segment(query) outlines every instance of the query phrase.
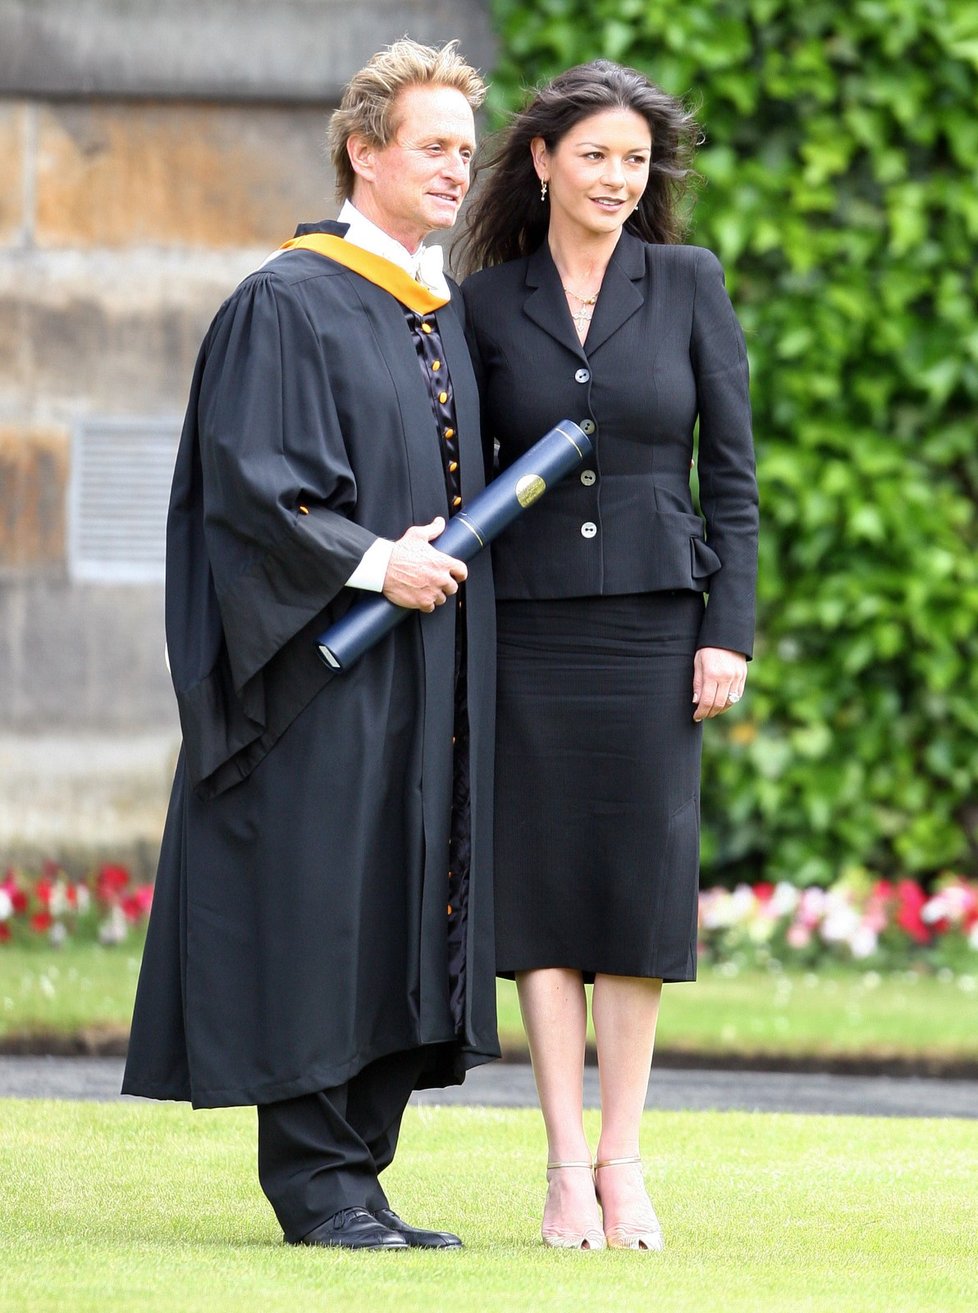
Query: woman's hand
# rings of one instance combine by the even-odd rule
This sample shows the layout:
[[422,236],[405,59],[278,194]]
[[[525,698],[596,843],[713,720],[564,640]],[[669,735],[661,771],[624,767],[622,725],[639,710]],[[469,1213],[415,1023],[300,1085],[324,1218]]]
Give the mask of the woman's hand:
[[693,701],[695,708],[693,719],[697,722],[720,715],[743,697],[747,673],[747,660],[743,654],[728,649],[705,647],[697,650],[694,660]]

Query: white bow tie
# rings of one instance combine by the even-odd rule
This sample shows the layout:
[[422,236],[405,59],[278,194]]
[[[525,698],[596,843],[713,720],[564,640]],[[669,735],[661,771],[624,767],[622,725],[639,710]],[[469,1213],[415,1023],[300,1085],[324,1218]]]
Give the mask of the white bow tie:
[[422,247],[417,256],[415,270],[415,279],[434,292],[445,297],[450,295],[448,287],[443,271],[444,256],[442,247],[435,245]]

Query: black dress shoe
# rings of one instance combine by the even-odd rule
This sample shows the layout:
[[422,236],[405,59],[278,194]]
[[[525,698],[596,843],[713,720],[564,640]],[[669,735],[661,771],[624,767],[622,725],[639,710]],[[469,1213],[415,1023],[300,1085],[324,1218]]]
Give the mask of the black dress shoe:
[[359,1249],[406,1249],[410,1243],[406,1238],[361,1207],[349,1207],[336,1213],[301,1239],[289,1243],[305,1245]]
[[374,1212],[373,1217],[384,1227],[400,1235],[410,1247],[446,1249],[463,1247],[461,1239],[453,1233],[421,1229],[410,1226],[389,1208]]

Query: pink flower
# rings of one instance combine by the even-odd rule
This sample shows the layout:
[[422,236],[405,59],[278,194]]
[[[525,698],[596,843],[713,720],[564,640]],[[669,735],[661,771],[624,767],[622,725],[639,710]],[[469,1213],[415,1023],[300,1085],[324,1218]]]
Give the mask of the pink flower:
[[810,942],[812,937],[811,930],[803,923],[797,921],[792,924],[787,933],[786,937],[786,941],[791,948],[796,949],[804,949]]
[[798,918],[808,929],[814,929],[825,914],[827,898],[825,890],[817,886],[811,886],[802,892],[798,910]]

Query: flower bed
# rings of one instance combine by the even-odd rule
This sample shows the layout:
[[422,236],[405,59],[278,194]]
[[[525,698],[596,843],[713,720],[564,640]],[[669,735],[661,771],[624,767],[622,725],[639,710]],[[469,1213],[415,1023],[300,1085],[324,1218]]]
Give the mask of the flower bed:
[[973,973],[978,970],[978,883],[950,873],[937,880],[929,893],[913,880],[881,881],[860,870],[851,872],[827,889],[814,886],[800,889],[787,883],[740,885],[733,890],[715,888],[701,892],[699,910],[700,950],[704,961],[762,967],[808,969],[832,963],[856,964],[865,969],[894,970],[916,969]]
[[[810,969],[827,964],[855,964],[865,969],[978,971],[978,883],[950,873],[938,880],[929,892],[913,880],[876,880],[862,870],[850,872],[829,888],[761,883],[703,890],[699,902],[700,955],[704,962],[751,967]],[[145,926],[152,900],[152,884],[136,884],[125,866],[103,865],[82,879],[73,879],[50,861],[36,874],[9,868],[0,884],[0,943],[33,942],[59,946],[72,939],[115,946]]]
[[107,946],[123,943],[134,930],[145,926],[152,900],[152,884],[134,884],[129,870],[119,865],[104,864],[82,879],[72,879],[55,863],[45,861],[38,875],[8,867],[0,886],[0,949],[6,943],[34,941],[59,947],[71,939],[99,942]]

